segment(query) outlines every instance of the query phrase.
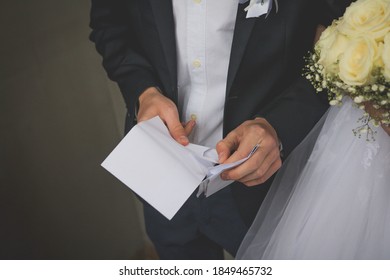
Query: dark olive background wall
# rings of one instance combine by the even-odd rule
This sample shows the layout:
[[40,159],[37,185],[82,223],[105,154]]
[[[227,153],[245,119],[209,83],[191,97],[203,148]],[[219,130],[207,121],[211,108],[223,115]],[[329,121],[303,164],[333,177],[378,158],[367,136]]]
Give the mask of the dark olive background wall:
[[88,0],[0,0],[0,240],[0,259],[123,259],[140,258],[146,239],[143,229],[140,208],[130,191],[99,166],[102,161],[121,139],[123,135],[124,106],[116,86],[108,80],[101,66],[101,61],[88,37],[90,31],[88,25],[90,4]]

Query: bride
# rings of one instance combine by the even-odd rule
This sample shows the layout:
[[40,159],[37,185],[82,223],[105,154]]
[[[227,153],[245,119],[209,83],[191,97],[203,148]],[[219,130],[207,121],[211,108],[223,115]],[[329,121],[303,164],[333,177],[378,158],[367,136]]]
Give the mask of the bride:
[[287,160],[275,179],[270,191],[262,205],[252,226],[243,241],[237,255],[237,259],[390,259],[390,138],[382,127],[376,128],[375,141],[369,142],[353,135],[352,131],[356,126],[356,121],[362,114],[361,110],[354,107],[351,101],[347,99],[342,107],[332,107],[329,111]]
[[[390,138],[389,126],[370,127],[374,139],[366,139],[365,134],[360,138],[352,132],[358,125],[357,121],[365,113],[348,97],[344,97],[342,106],[332,106],[301,144],[295,149],[279,172],[249,231],[243,241],[237,254],[237,259],[390,259]],[[390,90],[387,86],[386,91],[389,96]]]

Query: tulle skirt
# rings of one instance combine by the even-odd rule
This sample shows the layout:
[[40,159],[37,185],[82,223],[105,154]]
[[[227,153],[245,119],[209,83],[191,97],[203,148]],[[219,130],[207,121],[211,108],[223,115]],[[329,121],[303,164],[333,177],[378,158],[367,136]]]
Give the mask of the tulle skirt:
[[363,116],[363,111],[355,107],[349,99],[345,99],[342,107],[332,107],[300,145],[294,151],[280,170],[252,226],[243,241],[237,255],[237,259],[390,259],[390,138],[382,128],[371,127],[376,131],[375,141],[366,141],[364,134],[360,139],[351,131],[360,125],[356,121]]

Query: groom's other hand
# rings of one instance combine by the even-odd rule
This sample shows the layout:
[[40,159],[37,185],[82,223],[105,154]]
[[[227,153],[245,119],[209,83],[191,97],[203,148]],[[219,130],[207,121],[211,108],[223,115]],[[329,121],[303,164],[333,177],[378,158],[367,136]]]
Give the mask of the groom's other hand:
[[263,118],[257,118],[254,120],[246,121],[230,133],[222,140],[218,143],[216,147],[219,157],[220,163],[229,163],[237,161],[243,158],[247,157],[256,144],[259,144],[259,147],[252,157],[242,164],[221,174],[221,178],[225,180],[233,180],[238,181],[248,186],[253,186],[264,183],[267,180],[281,167],[282,162],[280,157],[279,142],[277,134],[273,127]]
[[139,107],[137,117],[137,121],[140,122],[148,120],[156,116],[160,117],[167,127],[172,137],[179,143],[183,145],[188,145],[189,141],[187,136],[191,133],[192,130],[195,125],[195,121],[190,121],[184,125],[180,122],[177,108],[173,101],[161,94],[159,90],[154,87],[150,87],[141,94],[139,98]]

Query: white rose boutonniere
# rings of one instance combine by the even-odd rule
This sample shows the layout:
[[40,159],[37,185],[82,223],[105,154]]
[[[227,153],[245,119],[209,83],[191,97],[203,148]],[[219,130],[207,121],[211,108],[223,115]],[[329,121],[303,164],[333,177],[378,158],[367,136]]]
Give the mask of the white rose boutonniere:
[[278,10],[278,1],[276,0],[240,0],[238,3],[243,4],[249,1],[249,5],[244,9],[247,13],[247,14],[246,18],[249,18],[258,17],[262,15],[266,14],[266,18],[270,12],[271,11],[273,6],[273,2],[275,3],[276,9],[276,13]]

